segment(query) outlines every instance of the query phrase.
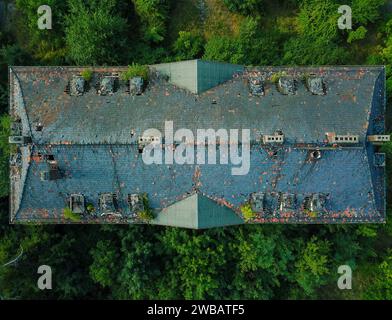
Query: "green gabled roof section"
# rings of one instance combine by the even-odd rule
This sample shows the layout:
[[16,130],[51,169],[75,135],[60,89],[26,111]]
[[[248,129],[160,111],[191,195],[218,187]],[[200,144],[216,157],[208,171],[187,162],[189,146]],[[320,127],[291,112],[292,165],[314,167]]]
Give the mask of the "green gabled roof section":
[[203,229],[233,225],[243,224],[244,222],[242,218],[237,215],[234,211],[225,206],[219,204],[205,196],[198,193],[195,193],[177,202],[162,210],[152,222],[153,224],[186,228],[195,229]]
[[186,89],[195,94],[199,94],[231,79],[232,79],[233,75],[244,71],[244,66],[226,63],[198,60],[188,60],[186,61],[158,64],[152,66],[158,71],[168,76],[171,83],[181,88]]

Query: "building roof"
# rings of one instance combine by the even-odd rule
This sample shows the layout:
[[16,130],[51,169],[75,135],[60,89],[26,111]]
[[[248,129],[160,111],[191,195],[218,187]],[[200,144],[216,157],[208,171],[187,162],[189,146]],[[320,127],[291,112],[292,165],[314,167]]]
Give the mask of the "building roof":
[[[98,208],[99,193],[114,193],[121,217],[87,216],[81,222],[107,222],[130,223],[136,222],[127,202],[128,194],[147,193],[150,205],[158,215],[152,223],[197,228],[242,223],[241,209],[253,193],[263,193],[270,208],[258,213],[253,222],[310,223],[379,222],[385,221],[385,168],[375,164],[374,156],[377,147],[367,141],[367,136],[384,133],[385,91],[385,71],[383,67],[246,67],[195,60],[150,66],[150,77],[143,93],[137,96],[130,95],[126,81],[117,81],[113,95],[98,96],[95,86],[105,75],[115,76],[124,71],[126,67],[106,67],[92,68],[94,75],[88,90],[79,96],[72,96],[65,90],[73,76],[85,69],[81,67],[10,67],[10,112],[13,118],[21,118],[22,136],[31,137],[31,141],[20,145],[20,165],[11,167],[11,221],[66,222],[63,211],[71,194],[83,194],[88,202]],[[174,122],[174,129],[187,128],[194,132],[198,129],[250,129],[252,142],[249,174],[242,176],[232,176],[228,165],[193,164],[145,165],[138,150],[138,139],[146,129],[155,128],[164,133],[165,120]],[[315,215],[304,209],[301,203],[312,194],[327,195],[326,207]],[[358,136],[358,143],[348,146],[329,145],[327,133]],[[46,155],[53,156],[62,174],[62,179],[42,180],[41,173],[49,169]],[[273,78],[277,75],[295,80],[295,94],[283,94]],[[282,194],[295,194],[298,203],[289,210],[280,210],[275,203]],[[262,136],[277,133],[284,133],[284,143],[272,148],[260,143]],[[313,94],[306,80],[311,77],[321,78],[325,94]],[[252,95],[248,84],[252,78],[261,78],[263,95]],[[317,161],[309,161],[309,152],[318,149],[322,157]]]

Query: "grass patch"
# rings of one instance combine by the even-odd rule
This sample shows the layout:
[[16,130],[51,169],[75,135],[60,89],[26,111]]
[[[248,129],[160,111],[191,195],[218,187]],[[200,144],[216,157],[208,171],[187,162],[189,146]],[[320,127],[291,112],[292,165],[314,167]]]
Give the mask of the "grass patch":
[[148,78],[148,67],[144,65],[141,65],[133,63],[132,65],[128,66],[128,69],[124,72],[120,74],[120,78],[125,81],[137,76],[142,77],[145,82]]

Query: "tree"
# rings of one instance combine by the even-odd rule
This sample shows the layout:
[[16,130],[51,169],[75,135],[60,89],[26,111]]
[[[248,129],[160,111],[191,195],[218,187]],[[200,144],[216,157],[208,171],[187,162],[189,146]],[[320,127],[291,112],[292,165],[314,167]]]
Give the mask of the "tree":
[[168,13],[170,1],[166,0],[132,0],[134,4],[136,12],[141,20],[144,39],[153,43],[157,43],[162,42],[166,34],[166,21],[168,17]]
[[361,26],[356,29],[357,30],[351,31],[350,30],[349,35],[347,41],[349,43],[350,43],[357,40],[361,40],[364,39],[367,33],[367,29],[365,27]]
[[185,60],[197,58],[200,58],[204,49],[204,40],[201,35],[192,32],[186,31],[180,31],[178,37],[175,42],[173,47],[175,55],[175,60]]
[[8,114],[3,114],[0,118],[0,197],[8,196],[9,192],[9,157],[11,152],[11,148],[8,142],[8,138],[10,134],[10,128],[11,120]]
[[224,2],[227,7],[230,11],[237,12],[244,15],[248,15],[252,14],[256,12],[260,9],[262,8],[263,0],[224,0]]
[[[65,56],[64,29],[64,16],[67,11],[67,2],[62,0],[48,0],[43,3],[39,0],[16,0],[16,7],[22,15],[24,24],[20,24],[20,28],[25,28],[28,35],[28,41],[25,42],[25,46],[28,52],[32,54],[37,59],[45,63],[63,64]],[[44,4],[50,6],[52,9],[52,29],[46,29],[42,30],[37,27],[38,16],[37,9]]]
[[392,251],[389,249],[385,258],[373,271],[372,281],[369,286],[365,293],[365,298],[375,300],[392,300]]
[[352,0],[352,5],[351,3],[353,22],[354,24],[358,24],[367,25],[369,22],[374,23],[380,16],[380,9],[386,2],[386,0]]
[[330,251],[330,243],[325,240],[319,240],[315,235],[303,246],[298,255],[298,259],[295,264],[296,271],[295,272],[295,279],[297,283],[303,291],[306,296],[312,296],[315,294],[315,290],[321,286],[327,284],[327,277],[330,271],[328,267]]
[[66,19],[66,42],[69,56],[72,61],[81,65],[99,65],[116,64],[120,63],[125,54],[126,32],[127,27],[126,20],[115,13],[114,9],[116,4],[115,0],[91,0],[87,1],[77,0],[69,0],[70,12]]

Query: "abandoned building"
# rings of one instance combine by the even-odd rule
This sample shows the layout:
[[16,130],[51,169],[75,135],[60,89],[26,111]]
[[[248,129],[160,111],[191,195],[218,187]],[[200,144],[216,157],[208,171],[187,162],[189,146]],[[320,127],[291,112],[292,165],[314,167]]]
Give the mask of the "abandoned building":
[[[384,133],[385,93],[385,68],[380,66],[300,67],[251,67],[198,60],[148,65],[148,79],[136,76],[124,81],[121,75],[128,67],[91,67],[91,79],[84,78],[82,67],[10,67],[10,113],[12,120],[10,143],[16,145],[10,159],[11,194],[10,199],[10,222],[16,223],[147,223],[199,229],[247,223],[385,223],[385,156],[379,149],[390,137]],[[153,141],[166,149],[165,140],[142,136],[146,129],[155,128],[163,132],[164,120],[173,121],[175,129],[187,128],[195,132],[200,128],[251,129],[250,170],[246,175],[230,175],[230,166],[209,164],[145,164],[142,159],[143,147]]]

